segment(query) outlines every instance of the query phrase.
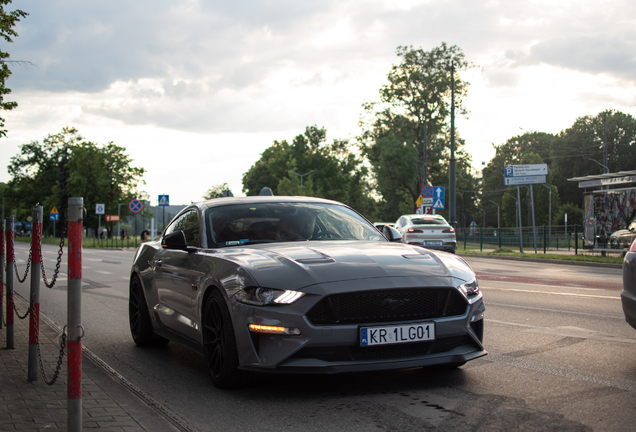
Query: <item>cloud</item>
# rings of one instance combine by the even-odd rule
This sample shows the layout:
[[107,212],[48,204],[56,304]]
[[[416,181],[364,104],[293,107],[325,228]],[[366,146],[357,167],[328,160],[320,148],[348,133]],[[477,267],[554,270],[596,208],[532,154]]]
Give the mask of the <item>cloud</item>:
[[563,36],[540,42],[532,46],[530,53],[524,56],[517,53],[513,57],[517,65],[522,66],[541,63],[593,74],[606,74],[636,82],[636,32],[626,38],[602,34],[580,34]]

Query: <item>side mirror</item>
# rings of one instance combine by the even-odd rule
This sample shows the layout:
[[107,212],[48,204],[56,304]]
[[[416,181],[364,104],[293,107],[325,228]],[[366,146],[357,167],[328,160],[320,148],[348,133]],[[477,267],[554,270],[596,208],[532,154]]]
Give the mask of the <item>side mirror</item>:
[[383,235],[391,242],[400,242],[402,241],[402,237],[398,230],[394,228],[387,225],[386,224],[383,228]]
[[161,244],[162,248],[168,249],[187,250],[188,247],[184,231],[179,230],[171,233],[162,238]]

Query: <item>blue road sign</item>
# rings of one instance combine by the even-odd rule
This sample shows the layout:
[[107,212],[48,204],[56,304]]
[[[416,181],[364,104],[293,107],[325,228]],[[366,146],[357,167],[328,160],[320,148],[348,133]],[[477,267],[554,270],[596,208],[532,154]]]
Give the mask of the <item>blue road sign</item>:
[[59,221],[59,213],[50,213],[50,220],[53,221]]
[[159,195],[158,198],[158,206],[169,206],[169,195]]
[[442,198],[434,198],[433,207],[435,209],[444,209],[444,206],[445,200],[442,196]]
[[443,200],[445,197],[445,187],[437,186],[436,186],[434,188],[434,195],[432,195],[436,198],[440,198]]
[[25,229],[30,230],[32,229],[32,222],[26,222],[25,225]]
[[129,204],[129,209],[132,211],[130,212],[136,213],[140,212],[143,208],[143,204],[140,200],[136,199],[132,199]]
[[433,187],[429,185],[427,185],[423,187],[422,192],[422,196],[425,198],[433,197]]

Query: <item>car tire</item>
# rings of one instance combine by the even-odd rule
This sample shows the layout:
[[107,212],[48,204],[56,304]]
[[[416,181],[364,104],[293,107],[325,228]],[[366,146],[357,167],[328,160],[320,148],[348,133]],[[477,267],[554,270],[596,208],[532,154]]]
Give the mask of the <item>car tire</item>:
[[134,275],[131,280],[129,294],[129,322],[132,336],[135,343],[140,346],[150,346],[165,345],[169,340],[154,333],[148,308],[140,281],[138,276]]
[[239,362],[235,336],[229,312],[224,297],[216,288],[207,299],[204,306],[202,331],[205,362],[211,380],[217,388],[231,388],[244,387],[252,383],[254,374],[250,372],[239,370]]

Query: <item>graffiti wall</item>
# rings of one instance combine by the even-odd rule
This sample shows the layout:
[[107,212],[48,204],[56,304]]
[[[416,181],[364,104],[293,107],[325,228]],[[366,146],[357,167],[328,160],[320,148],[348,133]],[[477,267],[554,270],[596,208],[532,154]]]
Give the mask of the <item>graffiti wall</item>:
[[628,189],[595,191],[584,196],[584,247],[591,248],[606,248],[610,235],[616,231],[626,229],[636,215],[636,188]]

